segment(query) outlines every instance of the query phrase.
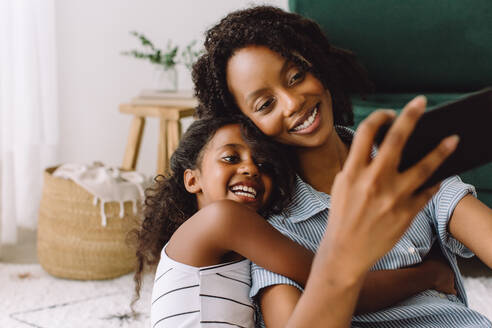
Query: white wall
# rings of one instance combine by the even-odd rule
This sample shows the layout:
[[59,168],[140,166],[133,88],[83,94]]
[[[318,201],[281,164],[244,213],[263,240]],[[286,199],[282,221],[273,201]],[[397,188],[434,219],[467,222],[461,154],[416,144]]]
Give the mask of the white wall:
[[[185,45],[194,38],[202,44],[204,32],[230,11],[260,3],[273,5],[287,9],[287,0],[254,1],[236,0],[180,0],[176,1],[162,0],[56,0],[56,18],[60,116],[61,120],[61,163],[71,162],[86,163],[98,160],[110,165],[120,165],[123,158],[131,117],[118,112],[118,105],[136,96],[141,89],[150,87],[152,80],[153,67],[150,63],[121,55],[121,51],[133,49],[139,45],[136,39],[127,32],[134,30],[142,32],[160,47],[165,47],[167,40],[171,39],[180,45]],[[158,125],[157,120],[148,118],[143,138],[137,170],[150,174],[156,169]],[[192,89],[192,84],[188,71],[180,67],[179,89]],[[184,122],[184,126],[189,125],[189,120]]]

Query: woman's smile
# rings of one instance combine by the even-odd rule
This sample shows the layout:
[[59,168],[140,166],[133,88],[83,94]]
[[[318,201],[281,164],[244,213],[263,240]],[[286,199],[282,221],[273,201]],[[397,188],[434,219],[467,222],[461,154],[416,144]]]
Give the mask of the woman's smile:
[[296,122],[294,127],[289,130],[290,133],[305,134],[309,134],[315,131],[320,125],[321,118],[321,114],[319,110],[320,103],[317,103],[315,107],[302,117]]

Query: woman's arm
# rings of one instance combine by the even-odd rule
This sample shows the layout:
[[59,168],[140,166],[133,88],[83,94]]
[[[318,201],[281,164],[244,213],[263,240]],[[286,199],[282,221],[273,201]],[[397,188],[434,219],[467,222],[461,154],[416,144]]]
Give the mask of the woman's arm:
[[[401,173],[397,170],[402,149],[418,119],[425,109],[425,99],[418,97],[407,105],[391,127],[376,157],[371,160],[370,153],[372,144],[379,127],[394,118],[394,114],[383,111],[374,112],[360,125],[343,169],[337,176],[334,181],[330,218],[325,234],[314,260],[306,288],[287,323],[287,327],[349,327],[351,319],[364,278],[368,269],[397,242],[409,225],[414,217],[438,189],[439,185],[417,192],[416,190],[455,149],[458,141],[456,137],[445,138],[439,146],[411,168]],[[265,317],[273,317],[266,310],[274,307],[261,307]],[[356,194],[358,201],[353,201]]]
[[[327,258],[327,263],[334,264],[333,269],[321,270],[320,275],[314,274],[310,277],[309,283],[304,293],[292,285],[276,285],[266,288],[259,294],[261,310],[266,327],[271,328],[296,327],[340,327],[347,326],[351,319],[354,306],[359,294],[360,287],[364,279],[364,273],[359,275],[344,270],[344,263],[350,263],[353,259],[348,261],[342,260],[335,256],[329,260]],[[297,304],[302,297],[303,302]]]
[[[454,273],[442,254],[438,247],[434,247],[430,255],[421,264],[406,268],[395,270],[385,270],[368,272],[362,286],[356,307],[355,313],[358,314],[377,311],[383,308],[388,307],[407,298],[425,290],[433,289],[446,294],[456,294]],[[384,293],[380,292],[384,289]]]
[[452,215],[448,225],[449,231],[455,238],[466,246],[472,251],[490,268],[492,268],[492,210],[480,201],[471,195],[468,195],[459,201]]
[[292,315],[302,293],[299,289],[291,285],[279,284],[280,285],[275,285],[262,289],[257,296],[262,313],[265,326],[269,328],[282,328],[286,326],[289,319]]
[[[396,270],[368,272],[366,276],[351,277],[349,271],[346,276],[347,280],[341,282],[339,274],[344,270],[333,267],[318,278],[333,282],[328,287],[322,284],[323,288],[330,288],[329,295],[333,296],[333,301],[337,301],[336,306],[324,310],[333,312],[330,316],[343,315],[343,311],[352,303],[351,297],[357,297],[355,313],[373,312],[392,305],[421,291],[429,289],[434,289],[447,294],[456,294],[454,283],[454,273],[440,252],[440,248],[434,248],[422,264],[414,267]],[[302,293],[299,289],[291,285],[279,284],[262,289],[258,296],[263,315],[264,321],[267,327],[285,327]],[[344,259],[339,257],[332,260],[338,265],[344,266]],[[359,294],[359,279],[364,279]],[[322,293],[318,289],[310,293]]]
[[[453,271],[436,242],[421,264],[403,269],[386,271],[388,270],[369,272],[367,275],[361,290],[355,312],[356,314],[368,312],[373,312],[385,307],[392,305],[410,296],[418,293],[424,290],[433,289],[446,294],[457,294],[455,287],[455,276]],[[384,289],[384,293],[380,292]]]
[[[304,293],[301,297],[287,326],[296,327],[348,327],[366,271],[399,240],[416,215],[438,189],[439,185],[420,191],[415,191],[455,149],[458,141],[456,137],[445,138],[437,147],[411,168],[401,173],[397,170],[402,150],[418,119],[425,109],[425,98],[417,97],[405,106],[401,114],[393,123],[376,157],[371,160],[370,153],[372,144],[379,127],[394,116],[384,111],[374,112],[360,125],[343,169],[335,178],[329,222],[322,242],[314,260],[310,276]],[[339,308],[337,296],[347,298]],[[325,309],[334,306],[336,313]],[[314,318],[309,323],[306,318]],[[356,194],[358,201],[353,201]]]

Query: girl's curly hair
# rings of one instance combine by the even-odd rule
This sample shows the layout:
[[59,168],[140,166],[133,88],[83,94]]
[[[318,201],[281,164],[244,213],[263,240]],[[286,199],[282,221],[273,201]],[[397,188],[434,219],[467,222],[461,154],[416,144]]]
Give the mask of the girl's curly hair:
[[317,23],[298,14],[286,12],[278,8],[267,6],[259,6],[233,12],[229,14],[207,32],[205,42],[205,53],[194,63],[192,74],[195,87],[195,93],[201,104],[196,112],[199,117],[214,116],[224,116],[240,112],[228,88],[226,78],[226,64],[236,51],[249,45],[259,45],[264,46],[278,53],[301,68],[314,74],[330,92],[333,100],[334,122],[338,125],[353,125],[353,114],[349,94],[354,92],[364,94],[372,90],[372,85],[368,79],[365,69],[356,62],[355,57],[351,52],[332,46]]
[[224,126],[232,124],[240,124],[242,136],[252,150],[253,157],[256,163],[261,164],[260,169],[271,176],[273,188],[269,202],[260,213],[265,216],[274,213],[280,212],[290,201],[295,175],[288,163],[287,150],[283,151],[285,147],[271,140],[261,133],[248,119],[237,116],[202,119],[194,121],[187,130],[170,160],[170,172],[167,176],[159,175],[155,177],[153,185],[146,190],[143,212],[143,221],[139,228],[130,233],[130,239],[136,242],[136,251],[137,263],[134,277],[135,285],[135,297],[132,302],[131,308],[139,298],[142,281],[142,274],[146,266],[152,267],[159,262],[161,250],[181,224],[198,211],[196,196],[185,189],[183,176],[186,169],[199,169],[205,148],[217,130]]

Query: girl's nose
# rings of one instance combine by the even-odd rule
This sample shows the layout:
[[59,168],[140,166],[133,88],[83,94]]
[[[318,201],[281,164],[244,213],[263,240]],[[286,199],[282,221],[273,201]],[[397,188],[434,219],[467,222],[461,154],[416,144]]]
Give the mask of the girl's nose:
[[257,165],[251,160],[250,161],[246,161],[241,164],[238,170],[239,174],[252,176],[255,177],[259,175],[259,170]]
[[295,92],[291,90],[287,90],[283,93],[282,97],[284,101],[284,115],[285,117],[289,117],[291,116],[303,108],[305,102],[305,98],[302,94]]

